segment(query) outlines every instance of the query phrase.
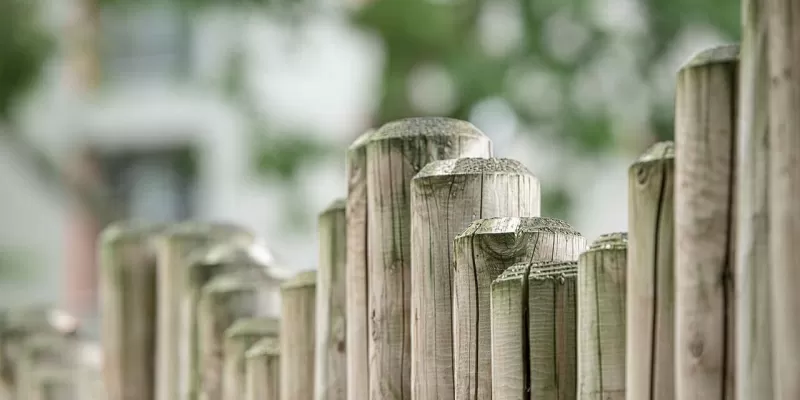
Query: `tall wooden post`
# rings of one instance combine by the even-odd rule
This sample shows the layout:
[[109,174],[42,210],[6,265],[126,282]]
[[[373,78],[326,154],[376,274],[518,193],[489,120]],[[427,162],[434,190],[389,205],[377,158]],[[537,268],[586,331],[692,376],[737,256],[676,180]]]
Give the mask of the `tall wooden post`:
[[313,400],[314,368],[316,287],[317,271],[306,271],[300,273],[282,286],[282,318],[280,334],[280,360],[281,380],[280,384],[281,400]]
[[316,400],[346,400],[347,390],[345,329],[346,325],[345,302],[346,233],[345,216],[345,199],[338,199],[320,214],[318,221],[319,253],[319,265],[317,274],[316,313],[315,382],[314,388]]
[[675,350],[674,329],[674,195],[674,146],[672,142],[661,142],[654,145],[629,168],[629,238],[627,276],[628,281],[626,299],[626,388],[628,398],[648,400],[671,400],[675,399],[674,378],[674,354]]
[[100,238],[100,274],[101,317],[105,386],[110,400],[124,400],[132,398],[147,400],[153,400],[155,395],[156,311],[156,267],[154,250],[152,246],[153,237],[163,228],[159,226],[137,226],[115,223],[105,229]]
[[280,399],[280,342],[278,338],[267,337],[262,339],[252,346],[246,353],[246,400],[253,400],[276,399]]
[[367,202],[366,145],[375,131],[369,131],[354,141],[347,153],[347,177],[348,181],[346,215],[346,286],[346,350],[347,396],[348,400],[364,400],[369,398],[368,310],[368,275],[367,264],[368,258],[367,227]]
[[261,339],[267,337],[277,338],[279,330],[279,321],[275,318],[267,317],[259,318],[245,318],[237,320],[225,333],[224,360],[223,399],[242,399],[246,393],[245,353],[251,346]]
[[540,212],[539,182],[524,166],[515,160],[487,158],[462,158],[458,159],[434,161],[424,167],[411,182],[411,354],[412,398],[417,399],[454,399],[452,294],[451,285],[454,261],[452,249],[452,241],[477,218],[517,216],[530,217],[538,216]]
[[586,247],[585,239],[566,222],[549,218],[538,218],[503,217],[476,220],[454,240],[453,299],[453,334],[455,398],[469,400],[492,400],[491,322],[490,318],[491,282],[515,263],[549,261],[574,261]]
[[168,400],[185,399],[189,393],[189,356],[181,357],[181,349],[187,349],[186,345],[181,346],[181,308],[183,300],[188,292],[188,264],[193,252],[219,243],[230,242],[250,243],[253,239],[252,234],[239,227],[226,224],[211,224],[195,222],[185,222],[174,226],[165,231],[157,240],[157,252],[158,306],[156,377],[156,400]]
[[800,8],[794,0],[774,0],[766,2],[768,15],[767,46],[768,51],[770,84],[769,91],[769,204],[770,254],[773,320],[773,378],[775,399],[800,399],[800,380],[797,375],[800,370],[800,315],[800,292],[796,289],[800,278],[798,263],[800,252],[800,205],[797,201],[800,196],[800,111],[800,35],[797,24],[800,17]]
[[411,290],[410,261],[410,181],[430,161],[463,157],[491,157],[491,141],[472,125],[466,122],[444,118],[411,118],[385,124],[374,134],[366,145],[367,168],[369,264],[369,296],[370,400],[402,400],[411,398],[410,305]]
[[613,233],[603,235],[594,242],[589,249],[581,255],[578,264],[577,288],[578,292],[578,313],[577,318],[578,400],[625,400],[625,330],[627,246],[627,233]]
[[224,400],[222,389],[223,385],[224,342],[225,332],[237,319],[264,315],[271,299],[267,296],[265,288],[268,284],[269,278],[262,270],[254,269],[247,271],[232,272],[215,277],[203,287],[198,309],[197,321],[198,329],[198,345],[200,356],[200,369],[202,377],[196,390],[204,400]]
[[676,96],[675,125],[675,249],[675,331],[676,397],[682,399],[734,399],[734,308],[733,255],[734,183],[738,66],[738,46],[724,46],[701,52],[679,71]]
[[763,0],[742,0],[743,29],[740,62],[737,134],[736,175],[737,204],[735,253],[736,309],[735,315],[736,331],[736,399],[741,400],[773,400],[772,336],[769,240],[768,173],[769,165],[769,108],[768,101],[769,79],[767,45],[767,32],[768,28],[766,4]]

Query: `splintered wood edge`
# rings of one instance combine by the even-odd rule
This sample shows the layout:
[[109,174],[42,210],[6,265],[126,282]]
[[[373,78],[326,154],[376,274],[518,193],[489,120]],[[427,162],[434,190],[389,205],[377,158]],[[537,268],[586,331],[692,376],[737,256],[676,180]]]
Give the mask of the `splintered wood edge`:
[[281,286],[281,290],[295,289],[307,287],[316,285],[317,272],[314,270],[309,271],[304,271],[299,273],[293,278],[288,281]]
[[334,212],[342,212],[346,209],[346,205],[347,201],[346,198],[337,198],[327,207],[318,215],[321,216]]
[[458,175],[508,174],[511,175],[526,175],[533,176],[529,169],[520,162],[516,160],[507,158],[491,158],[466,157],[460,158],[433,161],[425,165],[413,179],[416,180],[437,176]]
[[261,339],[253,345],[246,351],[245,356],[247,358],[255,358],[263,356],[279,356],[280,352],[280,341],[278,337],[266,337]]
[[278,318],[266,317],[259,317],[255,318],[242,318],[235,321],[229,328],[225,330],[225,337],[231,339],[243,336],[270,335],[277,335],[280,327],[280,321]]
[[674,149],[674,141],[662,141],[654,144],[649,148],[635,161],[633,165],[642,164],[652,162],[662,161],[670,159],[674,159],[675,154]]
[[587,251],[610,250],[626,250],[628,245],[628,237],[627,232],[615,232],[602,235],[592,243]]
[[466,121],[443,117],[416,117],[397,120],[387,123],[382,126],[370,136],[368,142],[371,142],[390,139],[414,139],[419,137],[442,136],[455,136],[478,137],[488,138],[485,134],[472,124]]
[[739,60],[740,50],[740,46],[737,44],[728,44],[703,50],[695,54],[680,68],[682,70],[696,67],[705,66],[713,64],[737,62]]
[[465,231],[455,237],[456,241],[467,237],[498,234],[540,232],[551,232],[577,236],[581,236],[581,234],[566,222],[558,219],[545,217],[496,217],[492,218],[479,219],[472,222]]

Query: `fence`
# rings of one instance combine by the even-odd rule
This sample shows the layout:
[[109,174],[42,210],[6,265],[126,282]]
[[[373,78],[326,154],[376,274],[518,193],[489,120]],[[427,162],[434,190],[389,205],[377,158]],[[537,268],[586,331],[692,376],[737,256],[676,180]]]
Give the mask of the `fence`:
[[800,256],[800,156],[800,106],[800,45],[790,23],[800,12],[789,0],[776,1],[769,13],[757,1],[745,1],[743,47],[723,46],[697,54],[677,75],[675,142],[657,143],[629,168],[629,232],[603,235],[591,245],[566,222],[540,216],[540,184],[533,174],[515,160],[493,158],[491,140],[469,123],[445,118],[413,118],[392,122],[360,137],[347,152],[348,198],[337,201],[319,216],[320,269],[289,276],[248,231],[229,225],[186,223],[164,227],[112,226],[102,235],[103,363],[98,366],[78,339],[75,319],[48,309],[10,310],[2,322],[0,369],[6,398],[52,400],[57,398],[129,400],[314,399],[384,400],[427,399],[800,399],[800,338],[796,263]]

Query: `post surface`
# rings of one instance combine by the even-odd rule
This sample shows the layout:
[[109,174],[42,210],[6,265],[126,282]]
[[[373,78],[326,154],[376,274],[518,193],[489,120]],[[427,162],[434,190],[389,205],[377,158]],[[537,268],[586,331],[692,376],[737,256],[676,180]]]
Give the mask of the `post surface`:
[[738,130],[736,164],[737,213],[736,224],[736,306],[736,398],[740,400],[773,400],[773,388],[771,298],[769,256],[769,215],[768,200],[769,138],[768,103],[769,77],[766,41],[768,29],[766,3],[762,0],[742,0],[743,31],[740,64]]
[[346,296],[346,365],[347,396],[348,400],[364,400],[369,398],[368,310],[368,281],[367,204],[366,145],[374,131],[370,131],[357,138],[348,150],[346,163],[348,183],[346,213]]
[[734,398],[734,336],[734,230],[734,184],[738,66],[739,46],[723,46],[701,52],[678,72],[675,112],[675,313],[676,397],[682,399],[725,400]]
[[281,328],[279,336],[280,340],[281,400],[313,400],[314,384],[314,355],[315,347],[316,271],[306,271],[299,273],[296,277],[282,285],[282,317]]
[[626,310],[626,389],[628,398],[647,400],[671,400],[675,399],[674,378],[674,354],[675,350],[674,327],[674,148],[673,142],[661,142],[654,145],[629,168],[629,215]]
[[245,354],[247,350],[259,340],[268,337],[277,338],[279,327],[278,319],[270,317],[258,317],[254,318],[239,318],[225,333],[224,356],[223,399],[242,399],[246,393],[246,369]]
[[589,249],[581,255],[578,264],[577,286],[578,294],[577,338],[578,352],[578,400],[625,400],[625,328],[627,248],[627,233],[613,233],[603,235],[594,242]]
[[453,241],[455,261],[453,273],[453,334],[455,399],[490,400],[492,395],[491,322],[490,317],[491,283],[508,268],[517,263],[544,261],[574,261],[586,247],[585,239],[567,223],[556,219],[535,217],[529,218],[504,217],[476,220]]
[[246,360],[246,400],[251,400],[280,399],[280,342],[278,338],[267,337],[260,340],[253,345],[245,354]]
[[458,159],[434,161],[425,166],[411,181],[411,320],[412,398],[417,399],[455,399],[454,380],[452,298],[452,280],[454,259],[452,249],[452,241],[477,218],[516,216],[531,217],[540,215],[540,197],[538,180],[518,161],[507,159],[481,158],[460,158]]
[[430,161],[463,157],[491,157],[491,141],[470,123],[451,119],[430,117],[405,119],[385,124],[366,143],[367,168],[369,264],[369,302],[370,400],[394,400],[411,398],[410,307],[411,287],[410,264],[410,180]]
[[156,309],[156,270],[155,257],[151,242],[160,227],[139,227],[121,224],[113,224],[104,230],[100,238],[100,274],[101,318],[105,385],[109,400],[123,400],[132,399],[153,400],[155,395]]
[[491,331],[492,399],[526,399],[530,397],[529,386],[530,371],[528,367],[527,312],[527,276],[529,272],[528,264],[517,264],[506,269],[491,285],[491,301],[490,305]]

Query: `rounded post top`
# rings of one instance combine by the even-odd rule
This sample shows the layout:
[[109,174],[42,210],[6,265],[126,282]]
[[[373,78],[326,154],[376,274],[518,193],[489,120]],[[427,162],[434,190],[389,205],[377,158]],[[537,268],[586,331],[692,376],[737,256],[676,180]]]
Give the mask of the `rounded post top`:
[[255,318],[241,318],[235,321],[225,332],[225,337],[231,339],[244,336],[254,336],[277,335],[279,331],[280,322],[278,318],[264,317],[257,317]]
[[207,283],[201,289],[203,293],[215,295],[220,294],[227,294],[252,290],[262,287],[267,277],[262,270],[253,269],[227,273],[215,276]]
[[503,272],[492,282],[492,287],[496,284],[511,281],[516,281],[521,279],[527,275],[529,268],[529,264],[515,264],[508,268]]
[[696,67],[722,63],[729,63],[738,61],[740,52],[740,46],[737,44],[728,44],[710,48],[700,51],[692,56],[681,68],[681,70]]
[[308,287],[316,285],[317,271],[315,270],[308,271],[302,271],[295,275],[295,277],[283,284],[281,287],[282,290],[293,289]]
[[529,263],[529,280],[562,279],[570,276],[574,276],[577,272],[577,261],[547,261],[541,262]]
[[190,254],[189,259],[188,266],[190,270],[196,270],[211,266],[220,265],[233,265],[245,267],[249,266],[264,272],[268,278],[279,281],[285,281],[291,277],[291,272],[285,268],[277,265],[271,251],[267,247],[261,240],[255,240],[254,242],[242,243],[238,241],[224,241],[211,246],[210,248],[201,248],[196,250]]
[[656,161],[660,161],[668,159],[674,159],[675,154],[674,149],[674,141],[662,141],[654,144],[649,148],[636,160],[635,164],[646,163]]
[[120,241],[148,239],[149,236],[160,233],[167,227],[165,224],[153,224],[136,221],[115,221],[108,225],[99,235],[100,243],[105,245]]
[[466,121],[443,117],[413,117],[389,122],[383,125],[368,138],[369,142],[374,141],[390,139],[401,139],[414,138],[422,136],[457,136],[480,137],[486,137],[485,134],[472,124]]
[[449,175],[472,175],[495,174],[502,174],[533,175],[523,164],[516,160],[505,158],[470,158],[464,158],[450,159],[433,161],[424,166],[413,179],[423,179],[429,177]]
[[568,235],[580,236],[581,234],[566,222],[558,219],[545,217],[493,217],[473,221],[467,229],[462,233],[456,236],[455,240],[478,235],[506,234],[511,233],[517,234],[535,232],[549,232],[560,233]]
[[332,212],[343,211],[346,207],[346,198],[337,198],[328,205],[320,214],[320,216]]
[[247,358],[253,358],[270,355],[275,356],[280,354],[280,340],[276,337],[266,337],[261,339],[248,349],[244,356]]
[[251,239],[254,237],[253,233],[240,225],[224,222],[184,221],[169,226],[161,233],[166,237],[193,238],[199,237],[202,238],[208,238],[216,240],[222,240],[230,238],[243,237]]
[[616,232],[604,234],[597,238],[590,246],[588,250],[590,251],[597,250],[623,250],[627,249],[628,238],[627,237],[627,232]]
[[348,148],[348,151],[352,151],[356,150],[361,149],[371,140],[374,135],[376,131],[375,129],[369,129],[369,130],[357,137],[351,144]]

